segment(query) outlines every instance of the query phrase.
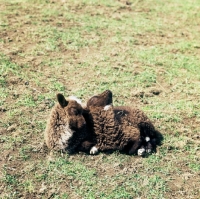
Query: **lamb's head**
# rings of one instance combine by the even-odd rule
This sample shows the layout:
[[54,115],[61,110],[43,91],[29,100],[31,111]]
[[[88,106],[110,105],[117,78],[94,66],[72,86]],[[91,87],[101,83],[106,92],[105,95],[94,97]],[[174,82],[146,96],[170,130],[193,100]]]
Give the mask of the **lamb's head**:
[[92,96],[87,102],[86,108],[84,108],[84,116],[86,120],[87,124],[89,124],[90,127],[93,119],[91,117],[91,113],[101,114],[101,112],[105,112],[109,110],[112,106],[112,92],[110,90],[106,90],[102,93],[97,95]]
[[78,100],[79,99],[73,98],[75,97],[70,97],[66,99],[65,98],[61,93],[57,94],[57,99],[60,105],[63,110],[64,116],[67,118],[65,118],[69,125],[70,129],[75,130],[82,128],[86,123],[84,118],[82,114],[83,110],[81,105]]
[[112,92],[109,90],[107,90],[102,93],[98,95],[96,95],[92,97],[88,100],[87,105],[88,108],[93,107],[104,107],[108,105],[112,104]]
[[82,142],[86,135],[86,123],[84,118],[82,114],[83,110],[82,106],[81,105],[79,100],[73,97],[70,97],[66,99],[65,98],[62,94],[57,94],[57,98],[62,114],[62,118],[64,125],[64,130],[61,136],[61,141],[66,151],[70,153],[75,151],[77,146]]

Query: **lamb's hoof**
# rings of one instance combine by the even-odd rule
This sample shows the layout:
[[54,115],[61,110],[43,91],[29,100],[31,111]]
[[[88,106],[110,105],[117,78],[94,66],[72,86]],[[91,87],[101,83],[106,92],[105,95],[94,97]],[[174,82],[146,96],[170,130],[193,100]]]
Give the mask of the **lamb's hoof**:
[[106,105],[104,108],[105,111],[109,110],[112,106],[113,105]]
[[90,154],[93,155],[97,154],[98,152],[98,148],[97,148],[94,146],[93,146],[90,151]]
[[139,150],[138,148],[137,154],[138,152],[138,156],[142,156],[145,155],[145,149],[144,148],[140,148]]

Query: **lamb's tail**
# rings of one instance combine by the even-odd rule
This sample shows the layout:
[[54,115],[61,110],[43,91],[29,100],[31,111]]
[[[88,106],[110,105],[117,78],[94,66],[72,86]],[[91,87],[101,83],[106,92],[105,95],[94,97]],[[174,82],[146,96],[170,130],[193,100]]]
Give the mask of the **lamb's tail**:
[[163,137],[161,133],[155,129],[155,128],[152,123],[148,122],[142,122],[138,124],[138,128],[140,129],[140,134],[141,138],[147,142],[151,141],[153,143],[151,144],[160,145],[163,139]]
[[140,133],[141,137],[144,137],[146,139],[150,139],[148,138],[154,137],[155,132],[155,128],[154,127],[151,123],[147,122],[142,122],[138,124],[139,130],[140,128]]

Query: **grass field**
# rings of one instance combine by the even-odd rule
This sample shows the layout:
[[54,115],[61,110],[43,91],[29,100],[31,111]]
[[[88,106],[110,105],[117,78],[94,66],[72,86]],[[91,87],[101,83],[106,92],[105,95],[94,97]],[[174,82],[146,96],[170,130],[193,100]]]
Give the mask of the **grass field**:
[[[164,198],[169,199],[200,199],[200,39],[200,0],[168,0],[164,1],[154,0],[68,0],[0,0],[0,150],[0,199],[31,199],[35,198],[72,199],[160,199]],[[85,101],[91,96],[110,88],[114,95],[114,105],[128,105],[140,108],[150,117],[155,126],[165,138],[156,153],[144,158],[125,155],[116,151],[110,154],[101,153],[95,156],[82,153],[71,155],[49,152],[43,145],[43,133],[49,113],[56,100],[55,96],[59,91],[66,96],[75,95]]]

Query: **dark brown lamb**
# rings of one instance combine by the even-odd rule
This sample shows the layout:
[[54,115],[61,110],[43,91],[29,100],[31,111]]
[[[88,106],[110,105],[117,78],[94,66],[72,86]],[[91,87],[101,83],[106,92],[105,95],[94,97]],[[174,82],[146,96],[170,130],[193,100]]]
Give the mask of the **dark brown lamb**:
[[130,107],[124,106],[114,107],[111,105],[107,105],[112,103],[112,92],[108,90],[102,93],[102,94],[95,96],[88,100],[86,109],[84,115],[86,121],[88,126],[90,126],[89,137],[88,135],[89,140],[85,143],[90,143],[89,147],[90,146],[95,145],[90,149],[90,154],[95,154],[99,151],[117,150],[122,151],[131,155],[132,154],[144,155],[147,151],[147,153],[151,152],[155,149],[158,142],[158,133],[149,119],[144,113],[144,112],[138,109],[134,109]]

